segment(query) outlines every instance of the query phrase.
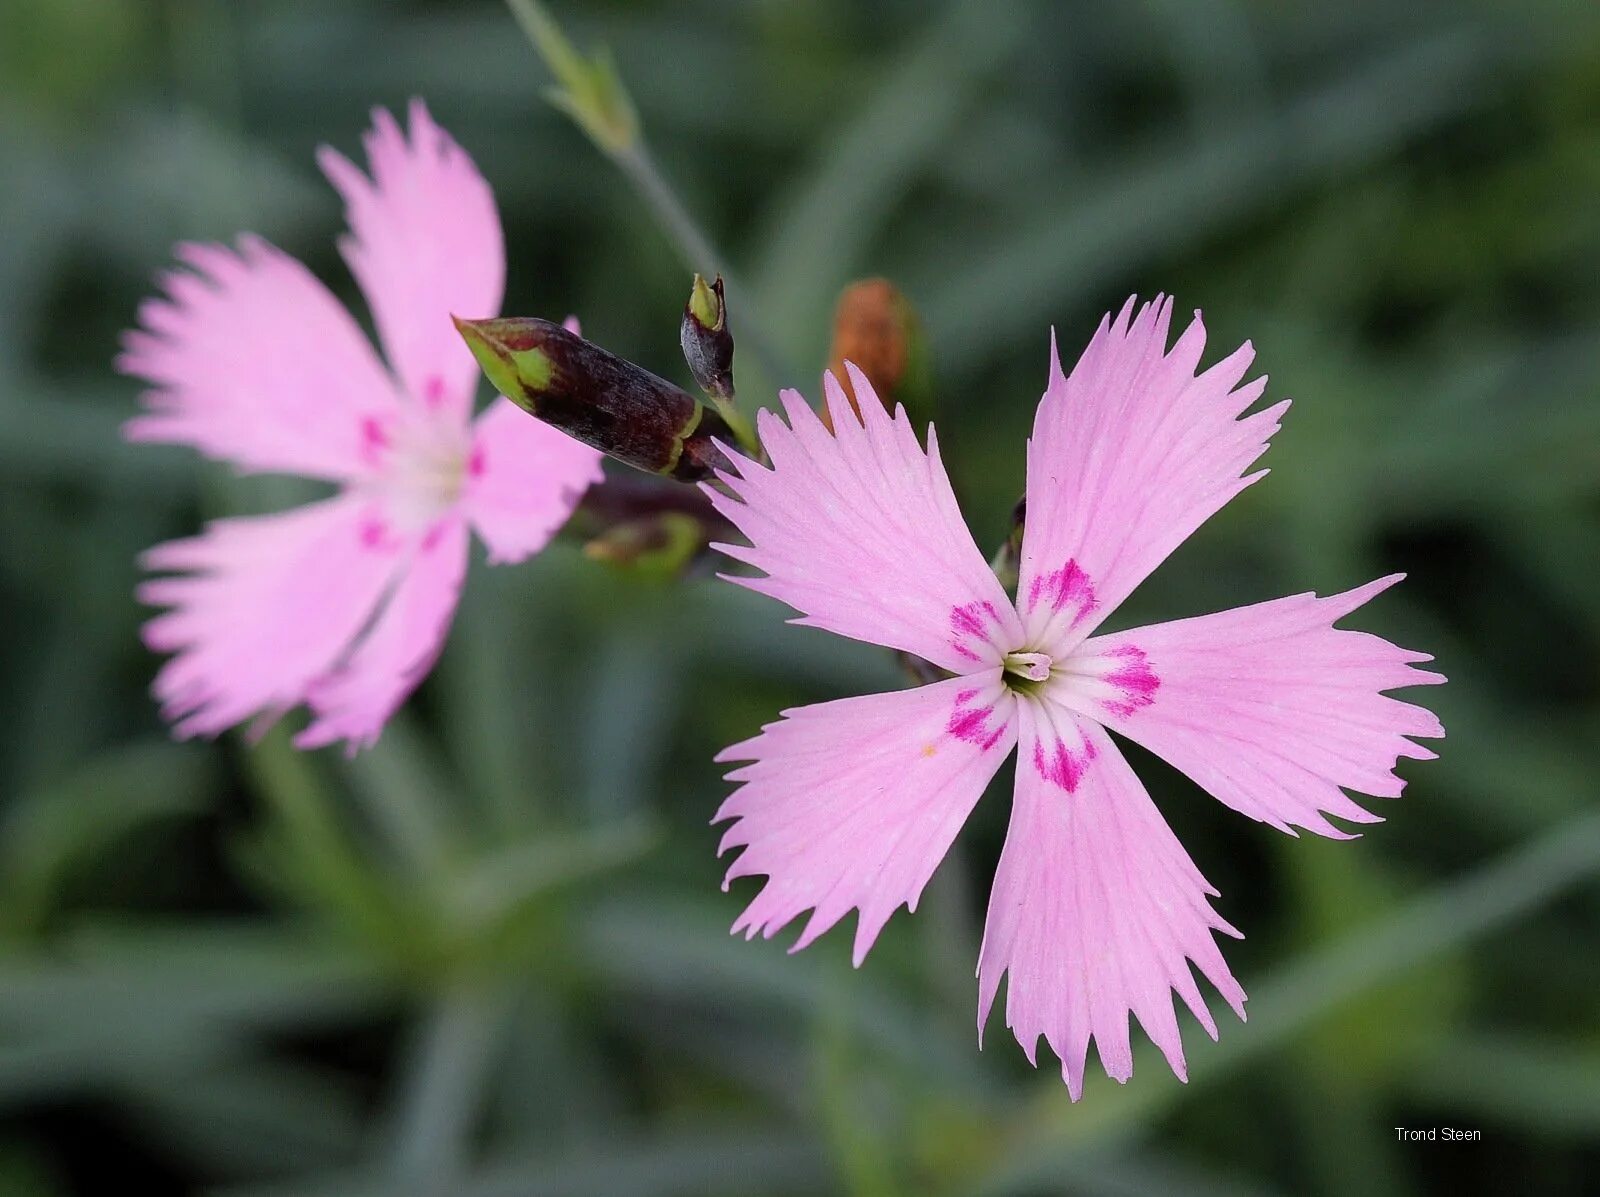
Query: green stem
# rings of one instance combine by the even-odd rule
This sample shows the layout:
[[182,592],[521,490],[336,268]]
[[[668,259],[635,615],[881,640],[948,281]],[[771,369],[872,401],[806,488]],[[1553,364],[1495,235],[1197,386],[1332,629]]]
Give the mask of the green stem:
[[849,981],[836,974],[828,979],[823,1005],[815,1024],[818,1097],[823,1126],[832,1156],[849,1197],[897,1197],[901,1190],[896,1179],[896,1169],[884,1136],[876,1133],[870,1119],[864,1117],[852,1070],[852,1044],[848,1028]]
[[661,173],[646,145],[640,140],[610,156],[644,199],[675,246],[685,265],[706,275],[721,273],[727,283],[728,275],[726,259],[695,220],[670,184]]
[[674,245],[685,268],[705,273],[721,273],[728,290],[738,298],[738,331],[757,360],[757,364],[775,388],[796,377],[787,368],[759,316],[759,304],[728,265],[726,256],[713,244],[657,166],[642,138],[627,148],[609,155],[643,198]]
[[540,0],[505,0],[511,12],[556,79],[558,101],[590,139],[615,164],[643,198],[687,268],[705,274],[722,273],[729,290],[740,296],[739,324],[757,364],[772,389],[796,379],[797,375],[788,368],[758,314],[759,306],[728,268],[726,257],[704,231],[657,166],[643,138],[632,121],[631,105],[605,61],[605,81],[616,89],[606,97],[628,111],[627,125],[617,123],[615,107],[609,114],[593,111],[597,92],[577,90],[585,79],[593,83],[596,64],[582,57],[569,42]]
[[763,460],[761,447],[756,437],[752,422],[739,408],[735,397],[712,394],[709,397],[717,411],[730,428],[746,455],[756,460]]
[[469,1169],[468,1151],[474,1124],[482,1103],[484,1087],[494,1061],[497,1039],[508,1013],[509,995],[498,989],[477,989],[464,984],[444,992],[420,1029],[405,1071],[395,1117],[392,1147],[392,1171],[409,1187],[437,1186],[442,1192]]
[[406,867],[418,876],[434,875],[453,850],[454,832],[447,785],[408,714],[400,711],[389,721],[381,743],[340,763],[351,792]]

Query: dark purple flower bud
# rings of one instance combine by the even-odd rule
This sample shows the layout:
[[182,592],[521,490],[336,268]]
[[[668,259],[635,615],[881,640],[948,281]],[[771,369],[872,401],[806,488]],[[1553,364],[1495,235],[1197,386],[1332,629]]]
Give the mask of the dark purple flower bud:
[[679,387],[551,322],[538,318],[456,319],[456,326],[490,381],[500,393],[532,415],[629,466],[682,481],[701,481],[729,464],[713,443],[713,437],[732,444],[734,438],[723,418]]
[[681,347],[695,381],[706,393],[720,400],[730,399],[734,394],[732,369],[734,344],[728,324],[723,280],[720,275],[710,284],[700,275],[696,273],[690,297],[684,308],[680,331]]

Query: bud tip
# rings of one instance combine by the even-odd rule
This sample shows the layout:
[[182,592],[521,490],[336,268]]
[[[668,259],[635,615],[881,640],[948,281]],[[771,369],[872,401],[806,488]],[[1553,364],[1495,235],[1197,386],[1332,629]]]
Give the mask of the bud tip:
[[719,331],[727,319],[724,297],[724,286],[721,274],[717,275],[715,282],[708,284],[704,276],[696,272],[688,305],[688,312],[699,324],[711,331]]
[[[451,313],[452,323],[484,373],[497,391],[530,412],[534,411],[534,399],[551,385],[555,363],[539,343],[543,335],[539,326],[544,322],[483,319],[463,319]],[[508,341],[505,331],[511,325],[526,327],[521,338]]]

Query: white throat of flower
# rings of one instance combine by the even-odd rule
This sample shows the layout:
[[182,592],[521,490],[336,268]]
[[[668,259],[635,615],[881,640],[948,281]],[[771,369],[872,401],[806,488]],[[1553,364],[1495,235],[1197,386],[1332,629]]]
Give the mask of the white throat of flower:
[[392,517],[403,529],[416,530],[430,525],[458,503],[469,474],[471,444],[469,430],[426,415],[418,414],[395,422],[388,430],[375,485]]

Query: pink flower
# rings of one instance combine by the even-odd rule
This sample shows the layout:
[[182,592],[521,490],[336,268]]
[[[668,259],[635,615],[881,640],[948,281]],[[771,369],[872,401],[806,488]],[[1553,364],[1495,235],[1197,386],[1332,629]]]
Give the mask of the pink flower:
[[750,762],[728,774],[739,785],[715,818],[735,820],[720,849],[743,848],[726,877],[769,877],[733,929],[768,936],[811,908],[797,951],[857,908],[854,960],[858,965],[897,906],[911,907],[1012,746],[1020,748],[1010,826],[993,885],[978,969],[980,1037],[1003,974],[1010,973],[1005,1017],[1032,1062],[1041,1033],[1058,1056],[1073,1099],[1080,1095],[1090,1037],[1109,1076],[1126,1081],[1132,1070],[1128,1015],[1132,1011],[1181,1079],[1186,1072],[1172,990],[1214,1038],[1217,1029],[1189,967],[1191,960],[1242,1018],[1244,997],[1211,933],[1238,935],[1210,906],[1212,890],[1168,827],[1106,729],[1155,751],[1232,809],[1280,829],[1347,838],[1327,817],[1378,822],[1340,789],[1398,797],[1397,758],[1435,756],[1406,738],[1444,735],[1434,715],[1381,692],[1445,679],[1411,667],[1430,658],[1333,623],[1400,579],[1398,574],[1330,598],[1307,593],[1211,615],[1098,636],[1094,631],[1177,546],[1248,484],[1287,401],[1247,416],[1266,379],[1239,385],[1254,353],[1248,345],[1197,376],[1205,334],[1199,316],[1167,352],[1170,300],[1134,310],[1131,299],[1116,321],[1104,320],[1069,378],[1055,353],[1028,450],[1026,519],[1017,600],[1010,601],[965,528],[930,429],[925,453],[902,409],[891,420],[863,374],[847,366],[864,417],[856,419],[835,377],[825,379],[833,437],[796,392],[783,394],[789,425],[763,411],[759,428],[772,468],[730,454],[739,475],[722,477],[733,496],[707,492],[752,544],[716,547],[768,576],[730,579],[794,606],[802,623],[913,654],[956,676],[924,687],[797,708],[717,759]]
[[351,751],[374,742],[389,717],[432,667],[450,624],[468,560],[469,527],[485,542],[492,562],[516,562],[543,548],[599,473],[600,455],[498,399],[473,421],[478,368],[450,322],[451,311],[477,315],[497,311],[502,297],[505,248],[491,191],[469,158],[416,101],[411,106],[409,139],[389,113],[379,110],[365,140],[372,178],[329,148],[318,161],[345,201],[351,230],[340,246],[366,298],[389,363],[387,369],[350,315],[302,264],[255,236],[242,236],[236,246],[182,245],[176,255],[190,268],[164,277],[165,297],[146,300],[117,364],[150,383],[142,414],[125,425],[129,440],[186,443],[243,471],[296,474],[336,484],[335,496],[279,515],[217,520],[196,537],[158,545],[143,560],[163,576],[142,584],[141,600],[169,609],[145,625],[144,638],[151,649],[175,654],[158,673],[153,689],[178,736],[213,735],[251,717],[273,718],[304,702],[315,716],[295,742],[305,748],[345,740]]

